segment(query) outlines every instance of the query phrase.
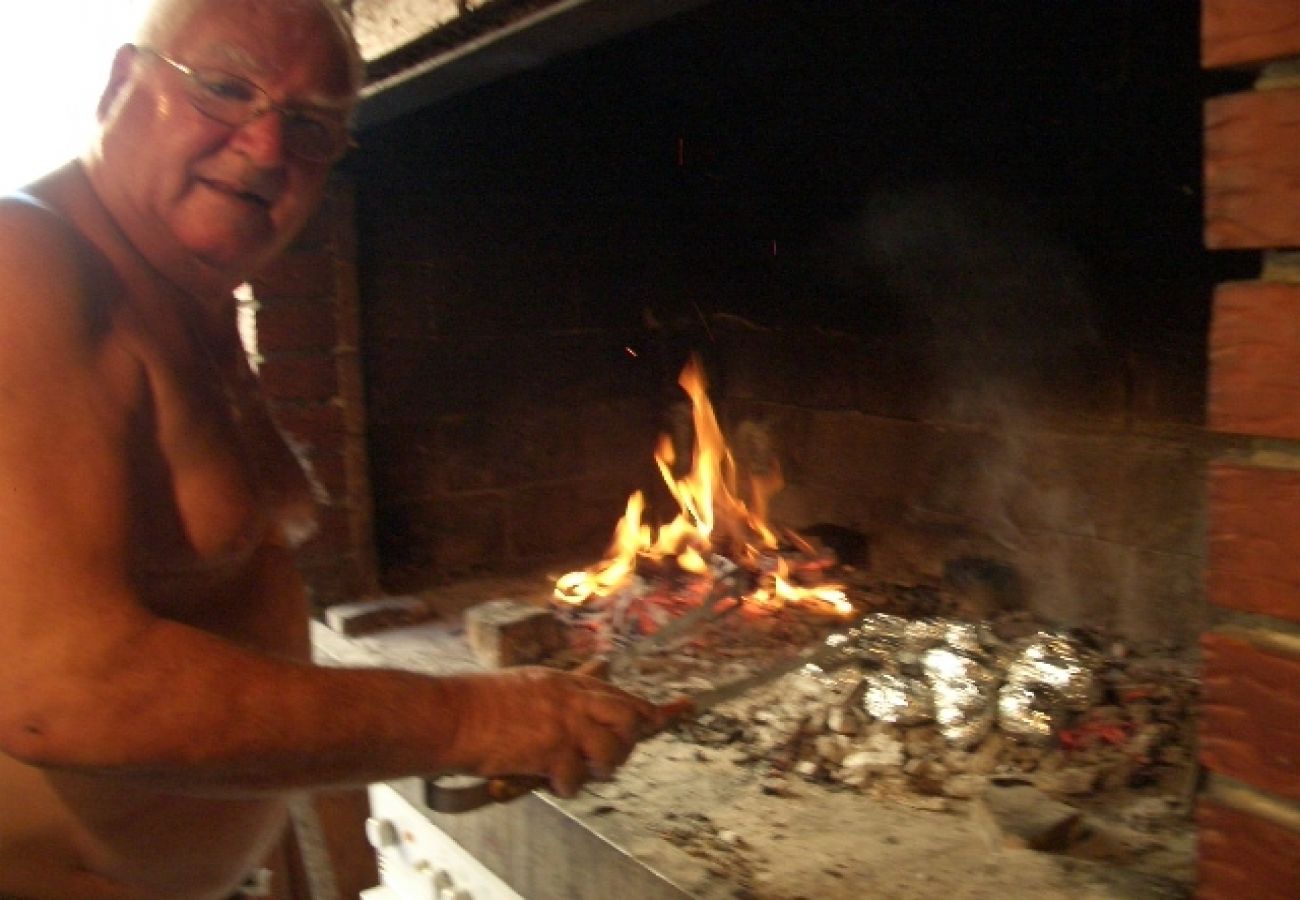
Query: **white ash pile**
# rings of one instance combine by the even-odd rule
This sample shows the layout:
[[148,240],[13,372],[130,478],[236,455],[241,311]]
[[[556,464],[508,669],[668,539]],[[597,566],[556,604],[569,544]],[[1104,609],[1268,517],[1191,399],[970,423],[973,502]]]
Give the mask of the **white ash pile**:
[[[781,794],[793,777],[836,788],[861,790],[936,810],[982,795],[995,780],[1020,779],[1051,795],[1081,799],[1111,791],[1142,787],[1178,792],[1188,789],[1194,770],[1191,723],[1197,685],[1193,664],[1171,647],[1144,647],[1141,652],[1094,634],[1028,629],[1023,615],[981,624],[942,618],[911,619],[875,613],[830,638],[843,653],[843,663],[825,668],[807,667],[752,695],[706,714],[678,731],[678,738],[720,748],[736,763],[761,769],[763,790]],[[708,686],[698,677],[681,686],[688,691]],[[734,670],[709,677],[715,685],[735,675]]]

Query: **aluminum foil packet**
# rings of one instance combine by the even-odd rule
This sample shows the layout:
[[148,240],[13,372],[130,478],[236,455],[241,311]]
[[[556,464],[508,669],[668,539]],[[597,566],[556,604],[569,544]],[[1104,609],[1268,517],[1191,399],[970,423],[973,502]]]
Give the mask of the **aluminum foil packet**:
[[880,671],[867,673],[863,679],[862,705],[865,711],[874,718],[889,723],[907,726],[928,723],[936,717],[931,687],[924,679],[901,674]]
[[1005,683],[998,693],[998,725],[1004,731],[1020,738],[1045,743],[1063,723],[1070,713],[1083,711],[1091,707],[1097,696],[1096,672],[1098,661],[1093,653],[1065,635],[1040,632],[1019,646],[1018,653],[1007,667]]
[[1096,670],[1101,666],[1096,654],[1064,634],[1040,632],[1013,645],[1002,644],[986,625],[936,618],[909,620],[881,613],[865,617],[844,639],[844,650],[869,666],[862,679],[861,707],[874,719],[905,726],[934,721],[949,744],[959,747],[974,747],[995,727],[1024,740],[1047,741],[1073,712],[1088,710],[1097,698]]
[[839,651],[840,657],[823,665],[809,663],[797,670],[800,679],[844,697],[855,692],[863,677],[862,663],[864,658],[857,643],[856,629],[849,629],[826,637],[824,646]]
[[862,708],[876,720],[907,726],[935,721],[946,740],[957,746],[971,746],[983,738],[993,726],[992,699],[999,679],[988,664],[975,626],[948,620],[930,619],[904,623],[900,634],[896,622],[884,622],[875,633],[877,650],[891,645],[893,653],[878,670],[869,672],[863,677]]
[[905,645],[908,620],[894,615],[879,613],[864,616],[849,632],[852,649],[864,663],[882,666],[888,665],[894,660]]
[[948,646],[931,648],[923,655],[922,664],[933,695],[936,721],[943,736],[953,746],[968,747],[978,743],[989,733],[995,720],[991,705],[1000,679],[984,660]]

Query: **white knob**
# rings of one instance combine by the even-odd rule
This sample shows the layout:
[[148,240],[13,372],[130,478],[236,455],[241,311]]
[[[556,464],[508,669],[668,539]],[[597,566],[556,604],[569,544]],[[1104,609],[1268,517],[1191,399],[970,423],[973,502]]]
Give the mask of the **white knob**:
[[371,846],[377,849],[382,849],[399,844],[399,837],[396,826],[391,820],[372,817],[368,817],[365,823],[365,831],[367,839]]

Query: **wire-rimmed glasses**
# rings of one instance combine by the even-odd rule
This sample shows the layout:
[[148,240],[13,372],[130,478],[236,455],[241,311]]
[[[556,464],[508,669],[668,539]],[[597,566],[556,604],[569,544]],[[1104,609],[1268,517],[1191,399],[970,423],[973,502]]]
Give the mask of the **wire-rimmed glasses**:
[[261,87],[246,79],[217,68],[202,66],[190,66],[149,47],[136,48],[165,63],[183,76],[186,95],[195,109],[214,120],[233,127],[241,127],[273,109],[280,114],[283,147],[287,152],[307,162],[333,162],[355,145],[344,123],[324,113],[316,113],[302,108],[276,103]]

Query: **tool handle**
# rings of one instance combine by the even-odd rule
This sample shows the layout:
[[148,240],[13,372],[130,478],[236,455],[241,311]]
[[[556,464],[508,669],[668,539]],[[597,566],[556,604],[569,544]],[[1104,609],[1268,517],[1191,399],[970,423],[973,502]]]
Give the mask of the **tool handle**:
[[[487,779],[483,794],[488,802],[503,803],[512,801],[536,790],[548,787],[549,779],[543,776],[533,775],[510,775],[494,777]],[[588,659],[571,671],[576,674],[603,679],[608,679],[610,664],[609,657],[602,655],[597,655]],[[667,723],[655,732],[661,731],[687,716],[690,711],[690,704],[680,702],[674,705],[673,714]]]
[[[549,787],[549,779],[544,776],[532,775],[510,775],[491,778],[487,780],[485,794],[490,802],[501,803],[509,802],[535,790]],[[682,698],[663,707],[670,710],[670,716],[653,734],[657,734],[694,715],[695,709],[693,702],[688,698]],[[648,733],[645,737],[653,736]]]
[[549,781],[545,776],[529,775],[514,775],[488,779],[486,787],[486,794],[490,801],[496,803],[506,803],[549,785]]
[[[549,786],[549,779],[543,776],[533,775],[510,775],[491,778],[486,781],[485,794],[490,802],[499,803],[509,802],[534,791]],[[577,674],[604,679],[608,676],[608,658],[597,654],[570,671]]]

